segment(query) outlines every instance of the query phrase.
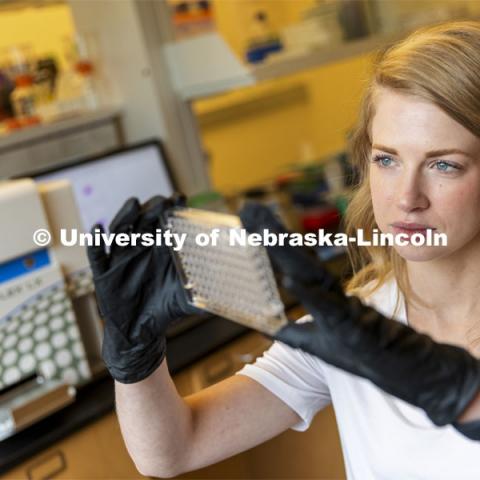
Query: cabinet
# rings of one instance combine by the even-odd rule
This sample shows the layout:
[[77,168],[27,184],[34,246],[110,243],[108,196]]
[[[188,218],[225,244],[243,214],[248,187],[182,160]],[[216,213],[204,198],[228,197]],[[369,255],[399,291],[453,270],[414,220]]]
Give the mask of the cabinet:
[[49,478],[74,480],[81,479],[131,479],[144,478],[138,473],[125,448],[115,414],[111,413],[62,441],[53,445],[45,451],[10,471],[0,478],[4,480],[18,480],[22,479],[41,480]]
[[[341,479],[345,477],[337,429],[332,409],[328,408],[318,414],[309,430],[301,433],[290,430],[259,446],[214,465],[182,475],[178,479],[266,479],[289,478]],[[0,480],[37,480],[51,478],[69,480],[116,479],[114,480],[144,478],[138,473],[125,448],[116,417],[112,412],[25,462],[2,476]],[[248,333],[174,376],[174,380],[180,395],[187,395],[229,376],[239,369],[244,363],[252,361],[266,349],[270,342],[258,333]]]

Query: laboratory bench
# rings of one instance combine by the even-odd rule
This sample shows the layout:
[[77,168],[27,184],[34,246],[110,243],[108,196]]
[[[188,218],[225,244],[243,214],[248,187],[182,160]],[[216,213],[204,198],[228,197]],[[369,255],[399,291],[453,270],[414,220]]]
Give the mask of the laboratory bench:
[[[82,479],[105,479],[142,478],[129,457],[123,442],[114,409],[114,392],[112,379],[104,370],[93,381],[78,389],[75,402],[0,443],[0,480],[26,479],[31,480],[56,478],[73,480]],[[216,316],[208,314],[201,317],[194,317],[178,324],[168,334],[167,361],[178,391],[183,397],[196,392],[232,375],[246,364],[252,362],[268,348],[272,342],[264,336],[243,326]],[[335,419],[331,407],[318,414],[310,429],[301,433],[290,430],[264,444],[212,466],[183,475],[179,478],[318,478],[344,478],[343,462]],[[281,291],[289,318],[296,319],[303,315],[304,310]],[[330,269],[338,275],[344,271],[346,258],[341,256],[327,263]]]
[[[2,480],[29,479],[34,480],[55,478],[72,480],[87,479],[130,479],[143,478],[136,469],[125,448],[114,409],[113,381],[106,376],[78,391],[77,402],[1,444],[0,451]],[[312,478],[321,479],[344,478],[343,462],[333,411],[329,408],[318,414],[310,429],[302,433],[290,430],[271,440],[248,451],[208,467],[182,475],[178,478],[224,479],[257,478]],[[183,396],[193,393],[231,375],[247,363],[252,361],[269,346],[270,341],[258,333],[250,331],[192,365],[172,376],[179,392]]]

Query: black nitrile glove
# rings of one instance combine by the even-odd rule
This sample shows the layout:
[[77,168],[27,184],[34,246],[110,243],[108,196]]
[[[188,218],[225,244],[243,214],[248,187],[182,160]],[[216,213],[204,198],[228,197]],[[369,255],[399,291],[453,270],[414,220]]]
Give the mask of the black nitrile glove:
[[[135,246],[121,247],[113,245],[108,255],[103,245],[88,248],[88,257],[93,274],[98,305],[101,314],[105,321],[105,326],[102,353],[105,363],[113,378],[122,383],[134,383],[146,378],[159,366],[165,355],[165,333],[169,325],[176,320],[199,311],[188,303],[186,294],[178,277],[168,246]],[[137,198],[130,198],[116,215],[109,228],[111,233],[155,233],[157,228],[161,228],[161,216],[170,208],[183,202],[182,198],[167,198],[156,196],[141,206]],[[101,225],[96,225],[91,231],[102,229]]]
[[465,436],[471,439],[476,441],[480,441],[480,420],[468,421],[470,422],[462,423],[456,422],[453,424],[456,429]]
[[[337,367],[369,380],[385,391],[413,405],[422,408],[436,425],[452,424],[464,435],[475,440],[480,440],[480,422],[456,423],[457,419],[480,390],[480,361],[463,349],[455,346],[436,343],[430,338],[394,320],[388,319],[375,310],[362,304],[358,297],[345,297],[338,284],[323,281],[327,272],[318,260],[306,262],[300,247],[281,247],[273,249],[267,247],[272,262],[284,273],[284,286],[298,298],[313,317],[313,321],[305,323],[290,323],[275,334],[275,339],[295,348],[299,348]],[[274,228],[276,232],[284,230],[265,206],[245,207],[240,216],[249,231],[260,231],[264,228]]]
[[295,276],[289,276],[284,280],[285,285],[301,302],[313,318],[313,322],[289,324],[276,334],[276,339],[312,354],[335,366],[354,374],[368,379],[385,391],[411,404],[424,409],[432,422],[439,426],[454,423],[480,390],[480,362],[465,350],[456,346],[436,343],[429,336],[420,334],[410,327],[385,317],[375,310],[362,304],[358,298],[323,292],[319,287],[303,285]]

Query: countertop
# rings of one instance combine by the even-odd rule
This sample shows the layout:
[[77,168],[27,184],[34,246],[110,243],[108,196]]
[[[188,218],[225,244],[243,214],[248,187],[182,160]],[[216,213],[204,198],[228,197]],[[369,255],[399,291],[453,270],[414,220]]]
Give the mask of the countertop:
[[[78,388],[76,400],[70,405],[0,443],[0,475],[58,441],[113,410],[114,406],[114,394],[113,381],[106,371],[87,385]],[[167,358],[170,372],[172,375],[215,350],[242,335],[251,332],[249,328],[213,315],[205,315],[191,323],[188,328],[168,339],[167,350]],[[330,270],[338,275],[344,271],[346,263],[345,257],[341,256],[327,263]],[[299,305],[290,298],[282,296],[288,312]]]

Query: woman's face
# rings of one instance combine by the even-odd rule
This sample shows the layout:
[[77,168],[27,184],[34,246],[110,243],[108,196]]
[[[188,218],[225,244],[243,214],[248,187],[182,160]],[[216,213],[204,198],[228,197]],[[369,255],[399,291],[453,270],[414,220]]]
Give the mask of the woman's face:
[[370,184],[375,218],[380,231],[387,233],[419,233],[425,235],[428,229],[448,235],[448,246],[395,246],[396,251],[406,260],[417,261],[426,261],[448,256],[467,246],[480,245],[480,140],[436,106],[413,96],[401,94],[381,87],[375,94],[375,114],[371,124],[372,146],[370,169]]

